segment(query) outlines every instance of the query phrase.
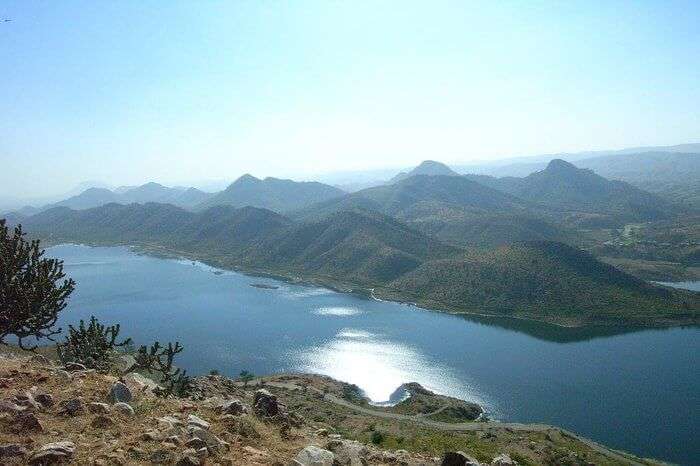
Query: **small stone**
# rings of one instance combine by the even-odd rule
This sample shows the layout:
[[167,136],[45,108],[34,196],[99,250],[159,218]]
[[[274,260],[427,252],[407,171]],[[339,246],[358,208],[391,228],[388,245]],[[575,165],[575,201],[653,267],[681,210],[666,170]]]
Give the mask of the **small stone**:
[[0,458],[7,458],[21,456],[27,456],[28,452],[25,447],[18,444],[7,444],[5,445],[0,445]]
[[58,370],[57,369],[56,374],[60,379],[67,381],[69,381],[73,378],[72,377],[69,372],[68,372],[64,370]]
[[321,437],[328,437],[329,433],[330,432],[326,429],[322,428],[323,429],[318,429],[315,433],[316,436]]
[[132,395],[130,390],[127,385],[117,380],[112,386],[108,395],[109,402],[115,403],[122,402],[126,403],[132,400]]
[[49,365],[51,364],[48,358],[40,354],[35,354],[30,358],[30,362],[43,365]]
[[509,457],[509,455],[505,454],[500,454],[492,460],[491,465],[494,466],[516,466],[518,462],[516,462]]
[[92,402],[88,404],[88,410],[92,413],[104,414],[108,414],[110,412],[110,408],[108,404],[99,402]]
[[32,454],[29,460],[29,465],[36,466],[41,466],[65,463],[70,462],[75,452],[75,444],[69,441],[62,441],[58,442],[45,444]]
[[479,466],[479,462],[475,459],[460,451],[455,452],[446,452],[443,457],[441,462],[441,466]]
[[188,449],[182,452],[182,456],[175,465],[177,466],[200,466],[201,462],[197,455],[197,452],[193,449]]
[[50,407],[54,405],[54,400],[52,395],[45,393],[42,393],[35,395],[34,399],[40,404],[44,407]]
[[187,419],[187,424],[189,425],[193,425],[201,428],[207,430],[210,428],[210,423],[207,422],[197,416],[190,414]]
[[20,433],[39,432],[43,432],[44,430],[43,426],[35,414],[29,412],[21,414],[15,418],[13,425],[15,432]]
[[95,417],[91,423],[92,428],[103,429],[112,426],[114,423],[111,418],[108,417],[103,415],[99,415]]
[[124,402],[118,402],[113,405],[113,406],[116,411],[126,416],[131,417],[135,415],[134,409],[128,404]]
[[198,450],[203,447],[207,448],[207,443],[203,440],[199,438],[195,437],[187,441],[184,445],[191,449]]
[[173,462],[173,456],[172,452],[162,449],[164,450],[158,450],[154,452],[150,455],[150,459],[151,463],[158,464],[169,464]]
[[147,441],[155,441],[159,440],[160,436],[161,435],[157,432],[152,430],[146,432],[141,435],[141,439]]
[[83,404],[81,400],[77,398],[72,399],[64,401],[60,403],[60,408],[59,413],[65,415],[72,416],[76,416],[80,414],[84,413],[85,409]]
[[72,362],[70,362],[65,365],[64,369],[67,371],[71,372],[78,371],[85,371],[87,368],[83,364]]
[[24,411],[26,409],[20,406],[13,402],[5,400],[0,400],[0,413],[4,413],[2,412],[13,414],[18,414]]
[[168,437],[162,442],[167,443],[169,443],[175,445],[180,445],[181,441],[180,439],[177,435],[173,435]]

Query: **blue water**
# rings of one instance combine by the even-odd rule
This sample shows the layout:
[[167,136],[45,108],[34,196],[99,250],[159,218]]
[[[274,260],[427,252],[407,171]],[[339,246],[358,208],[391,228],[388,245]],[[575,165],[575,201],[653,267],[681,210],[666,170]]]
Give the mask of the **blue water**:
[[[386,401],[403,382],[416,381],[434,391],[482,403],[492,418],[511,421],[548,423],[564,427],[615,448],[679,463],[692,464],[700,457],[700,445],[696,437],[700,419],[700,331],[697,327],[658,330],[626,328],[566,329],[532,322],[503,319],[472,319],[424,310],[401,304],[375,301],[318,288],[300,286],[228,272],[218,273],[205,265],[138,255],[123,247],[93,247],[66,245],[49,248],[48,255],[64,259],[66,271],[78,284],[60,323],[64,326],[94,314],[105,322],[121,322],[123,334],[133,337],[137,344],[155,340],[178,340],[186,347],[177,363],[196,375],[215,369],[232,376],[244,369],[260,374],[288,371],[314,371],[359,385],[376,402]],[[276,285],[278,289],[251,288],[252,282]]]

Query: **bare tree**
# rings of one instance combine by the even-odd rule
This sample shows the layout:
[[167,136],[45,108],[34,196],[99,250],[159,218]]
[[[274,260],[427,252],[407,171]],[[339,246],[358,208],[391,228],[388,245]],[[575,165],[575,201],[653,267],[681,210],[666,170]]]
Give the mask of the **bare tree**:
[[4,219],[0,219],[0,343],[7,344],[8,337],[15,337],[19,346],[24,349],[34,349],[37,345],[25,346],[23,340],[30,337],[38,340],[44,338],[51,340],[53,336],[59,334],[61,330],[55,328],[58,315],[66,306],[66,300],[73,290],[76,283],[71,279],[65,279],[62,260],[44,258],[44,250],[40,249],[39,240],[27,241],[21,227],[17,225],[11,233]]

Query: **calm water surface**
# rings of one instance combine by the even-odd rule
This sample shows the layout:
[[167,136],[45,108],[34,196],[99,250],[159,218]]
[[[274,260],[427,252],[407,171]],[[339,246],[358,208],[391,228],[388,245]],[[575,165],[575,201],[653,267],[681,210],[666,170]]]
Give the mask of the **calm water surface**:
[[[504,319],[471,319],[418,309],[407,305],[375,301],[323,289],[292,285],[230,272],[220,273],[202,264],[136,255],[126,248],[65,245],[49,248],[48,255],[64,259],[66,271],[78,284],[60,324],[64,325],[96,315],[104,322],[121,322],[123,334],[133,337],[137,344],[158,340],[178,340],[186,347],[178,363],[196,375],[214,369],[231,376],[245,369],[260,375],[282,371],[304,371],[320,373],[359,385],[373,401],[385,401],[404,382],[415,381],[434,391],[481,403],[493,419],[559,425],[614,447],[679,463],[694,464],[700,456],[697,434],[700,423],[700,330],[696,327],[659,330],[623,328],[587,329],[564,329],[537,323]],[[251,283],[275,284],[279,289],[254,288]]]

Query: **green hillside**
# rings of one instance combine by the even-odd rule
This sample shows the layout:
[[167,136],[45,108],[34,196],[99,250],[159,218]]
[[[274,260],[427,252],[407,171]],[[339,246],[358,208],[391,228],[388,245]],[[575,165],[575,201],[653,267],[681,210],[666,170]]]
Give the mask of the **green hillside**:
[[361,210],[341,211],[316,220],[295,222],[266,209],[219,206],[196,214],[171,205],[150,203],[125,205],[114,204],[81,211],[57,208],[23,220],[25,229],[33,235],[56,242],[67,241],[108,244],[132,244],[204,260],[219,266],[312,281],[341,288],[368,291],[374,288],[377,295],[452,311],[524,317],[569,325],[620,323],[647,325],[697,323],[700,316],[700,294],[652,286],[599,261],[588,254],[561,243],[546,241],[520,243],[493,249],[467,249],[447,245],[393,218],[380,213]]

